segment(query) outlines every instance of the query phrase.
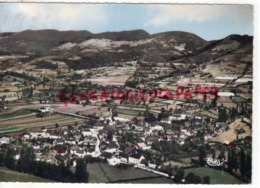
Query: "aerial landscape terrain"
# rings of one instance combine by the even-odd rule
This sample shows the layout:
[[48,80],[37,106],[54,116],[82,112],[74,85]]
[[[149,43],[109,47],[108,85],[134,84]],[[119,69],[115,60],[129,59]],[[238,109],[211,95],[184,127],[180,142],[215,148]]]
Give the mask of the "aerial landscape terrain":
[[168,31],[151,34],[143,29],[103,32],[96,33],[85,30],[28,29],[23,31],[0,32],[0,182],[61,182],[102,183],[139,183],[190,184],[250,184],[252,177],[252,129],[253,49],[253,36],[248,35],[232,34],[216,40],[206,40],[195,34],[183,31]]

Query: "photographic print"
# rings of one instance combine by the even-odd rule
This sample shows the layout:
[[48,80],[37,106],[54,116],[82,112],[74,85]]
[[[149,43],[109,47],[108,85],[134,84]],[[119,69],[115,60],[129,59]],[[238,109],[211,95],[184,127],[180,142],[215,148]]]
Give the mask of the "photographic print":
[[10,3],[0,2],[0,182],[84,183],[173,184],[252,184],[252,143],[253,35],[254,5],[244,4],[143,4],[39,3]]

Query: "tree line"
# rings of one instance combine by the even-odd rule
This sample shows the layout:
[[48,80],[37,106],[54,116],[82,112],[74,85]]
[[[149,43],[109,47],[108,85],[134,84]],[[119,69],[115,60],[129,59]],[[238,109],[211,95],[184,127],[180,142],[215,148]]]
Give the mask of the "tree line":
[[43,161],[36,161],[36,159],[33,148],[25,146],[20,149],[20,156],[18,160],[15,160],[14,157],[17,152],[10,148],[5,148],[5,152],[0,153],[0,167],[7,167],[8,169],[37,176],[48,179],[58,182],[68,182],[87,183],[89,174],[86,169],[87,166],[84,160],[82,159],[77,160],[77,163],[74,174],[70,169],[70,165],[66,165],[63,163],[58,164],[60,165],[53,164]]

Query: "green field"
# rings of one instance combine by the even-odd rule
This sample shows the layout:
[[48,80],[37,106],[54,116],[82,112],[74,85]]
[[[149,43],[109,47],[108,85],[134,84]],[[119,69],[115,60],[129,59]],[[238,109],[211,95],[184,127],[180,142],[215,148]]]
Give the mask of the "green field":
[[140,111],[140,115],[143,115],[143,112],[141,111],[136,110],[124,109],[115,109],[116,112],[120,114],[124,114],[134,116],[138,116],[139,114]]
[[223,87],[225,88],[221,88],[221,90],[230,92],[235,91],[236,93],[240,93],[243,91],[241,89],[234,87]]
[[122,170],[104,163],[91,163],[87,165],[87,170],[89,173],[89,183],[107,183],[111,182],[116,183],[173,183],[172,180],[149,172],[138,169],[131,167],[127,168],[129,169]]
[[16,132],[20,132],[24,130],[23,128],[1,128],[0,130],[0,134],[7,134]]
[[6,168],[0,168],[0,182],[45,182],[43,183],[49,182],[53,182],[53,181],[46,179],[45,179],[35,176],[23,173],[12,171]]
[[248,100],[242,97],[236,96],[232,96],[234,97],[231,97],[232,102],[237,103],[247,103],[248,101]]
[[1,114],[0,115],[0,120],[3,119],[7,119],[16,117],[21,116],[32,114],[33,112],[29,110],[25,109],[19,109],[21,110],[17,110],[9,113]]
[[185,175],[185,176],[189,173],[191,172],[195,174],[196,175],[200,176],[202,178],[206,176],[209,176],[210,178],[210,183],[213,184],[241,184],[245,183],[234,177],[228,173],[224,171],[218,170],[212,169],[214,168],[204,167],[197,167],[199,168],[194,168],[184,169]]

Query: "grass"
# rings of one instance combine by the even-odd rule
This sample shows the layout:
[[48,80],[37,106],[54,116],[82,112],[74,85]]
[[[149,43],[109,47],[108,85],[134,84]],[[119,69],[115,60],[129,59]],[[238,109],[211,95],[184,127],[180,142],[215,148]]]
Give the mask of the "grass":
[[143,113],[144,112],[136,110],[122,109],[115,109],[116,112],[120,114],[124,114],[134,116],[138,116],[139,115],[139,111],[141,116]]
[[16,111],[8,113],[7,113],[0,115],[0,119],[6,119],[13,118],[19,116],[28,115],[33,113],[29,110],[25,109],[21,109]]
[[247,103],[248,101],[248,100],[242,97],[238,96],[234,96],[232,97],[231,98],[232,102],[237,103]]
[[123,170],[116,167],[110,166],[108,164],[102,163],[91,163],[87,165],[87,169],[90,174],[89,175],[89,183],[107,183],[111,182],[126,183],[172,183],[172,180],[149,172],[134,168],[135,167],[130,167],[127,169]]
[[45,179],[35,176],[23,173],[13,171],[6,168],[0,168],[0,182],[46,182],[53,182],[53,181],[46,179]]
[[212,169],[214,168],[204,167],[196,167],[198,168],[194,168],[184,169],[185,175],[185,176],[189,173],[191,172],[195,174],[196,175],[200,176],[202,178],[206,176],[209,176],[210,178],[210,183],[213,184],[241,184],[245,183],[243,182],[238,179],[237,179],[228,173],[224,171],[218,170]]
[[24,130],[23,128],[8,128],[10,129],[6,128],[8,129],[2,129],[1,127],[0,132],[0,134],[7,134],[16,132],[20,132]]
[[145,106],[141,105],[135,105],[129,104],[120,105],[123,107],[129,107],[138,108],[145,109]]

